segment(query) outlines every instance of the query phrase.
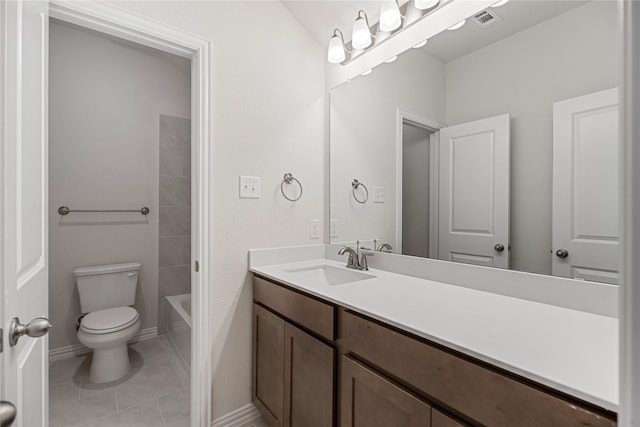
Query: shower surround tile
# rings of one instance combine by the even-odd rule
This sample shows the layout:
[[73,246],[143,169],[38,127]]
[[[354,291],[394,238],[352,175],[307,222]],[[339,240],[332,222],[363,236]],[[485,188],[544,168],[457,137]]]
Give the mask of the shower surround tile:
[[190,292],[191,201],[191,152],[190,148],[191,138],[190,130],[191,124],[189,119],[160,115],[159,120],[159,237],[159,271],[158,280],[159,288],[158,327],[160,333],[164,333],[165,327],[164,315],[165,296],[180,294]]
[[161,114],[159,122],[159,131],[160,145],[166,145],[185,148],[190,148],[191,134],[191,121],[188,119],[170,116]]
[[160,208],[167,206],[190,206],[191,202],[191,179],[185,177],[161,176],[159,178],[159,200]]
[[183,259],[183,243],[184,237],[180,236],[175,236],[171,237],[161,237],[159,240],[159,268],[168,267],[179,266],[184,264]]
[[160,237],[179,236],[184,236],[189,237],[191,228],[191,211],[190,207],[161,207],[159,210],[159,233]]

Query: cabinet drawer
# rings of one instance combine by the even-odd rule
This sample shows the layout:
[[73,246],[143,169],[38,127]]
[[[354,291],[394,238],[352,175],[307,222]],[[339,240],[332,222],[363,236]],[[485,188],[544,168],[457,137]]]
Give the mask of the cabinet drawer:
[[335,311],[335,306],[317,300],[313,298],[294,291],[254,275],[253,284],[254,300],[270,308],[295,323],[306,328],[331,341],[335,340],[335,329],[334,325]]
[[564,400],[542,390],[451,353],[342,309],[340,315],[339,343],[343,351],[355,354],[426,396],[430,400],[441,403],[480,424],[494,426],[615,426],[615,421],[594,409],[575,401]]

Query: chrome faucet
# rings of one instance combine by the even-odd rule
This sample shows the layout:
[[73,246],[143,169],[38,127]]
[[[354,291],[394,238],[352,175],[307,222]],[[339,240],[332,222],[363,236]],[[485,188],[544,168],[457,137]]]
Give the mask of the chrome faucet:
[[359,242],[357,242],[356,250],[346,246],[340,249],[338,253],[339,255],[343,255],[348,253],[349,255],[346,267],[349,268],[366,271],[368,268],[367,256],[373,256],[373,253],[364,251],[359,255]]
[[376,251],[383,252],[391,252],[393,248],[392,247],[390,244],[386,243],[382,243],[376,247]]
[[346,253],[350,254],[349,255],[346,267],[349,268],[358,269],[358,254],[356,251],[349,247],[345,246],[339,250],[338,255],[343,255]]
[[377,239],[374,239],[374,249],[376,250],[374,251],[391,253],[392,249],[393,249],[391,245],[387,243],[382,243],[379,245],[377,245]]

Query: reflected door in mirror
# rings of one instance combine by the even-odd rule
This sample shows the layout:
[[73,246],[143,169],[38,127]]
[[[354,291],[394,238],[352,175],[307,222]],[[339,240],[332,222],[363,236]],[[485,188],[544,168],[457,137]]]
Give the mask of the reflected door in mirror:
[[509,268],[509,251],[504,249],[509,244],[509,172],[510,118],[508,114],[498,116],[440,129],[439,158],[439,215],[438,258],[440,259],[492,267]]
[[619,235],[618,228],[618,89],[611,89],[559,102],[554,104],[553,175],[553,236],[552,261],[553,275],[608,283],[618,284]]

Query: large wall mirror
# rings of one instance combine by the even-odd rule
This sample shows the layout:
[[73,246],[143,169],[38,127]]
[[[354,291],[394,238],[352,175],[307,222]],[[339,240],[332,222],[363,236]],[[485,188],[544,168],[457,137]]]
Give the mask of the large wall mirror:
[[358,77],[330,91],[330,242],[353,245],[417,256],[616,284],[618,280],[618,75],[617,4],[612,1],[512,1],[498,8],[489,8],[484,15],[468,18],[462,28],[437,34],[423,47],[408,49],[394,61],[377,66],[372,73]]

